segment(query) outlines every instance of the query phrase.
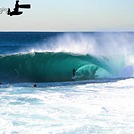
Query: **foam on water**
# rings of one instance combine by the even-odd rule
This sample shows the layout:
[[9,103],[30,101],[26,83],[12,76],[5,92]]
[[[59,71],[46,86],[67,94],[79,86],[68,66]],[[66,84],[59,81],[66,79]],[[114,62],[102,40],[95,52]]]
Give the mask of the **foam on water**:
[[[129,77],[134,77],[134,37],[133,39],[134,33],[126,33],[122,32],[118,33],[5,33],[0,33],[0,82],[9,84],[0,84],[0,133],[5,134],[38,134],[56,133],[73,134],[120,134],[124,133],[133,134],[134,130],[134,91],[134,79]],[[70,81],[72,74],[72,69],[77,66],[76,75],[77,78],[82,77],[85,81],[61,82],[46,83],[46,81]],[[24,82],[44,82],[45,79],[45,83],[37,83],[37,88],[32,87],[33,83],[23,83]],[[23,82],[19,83],[13,84],[14,81]]]
[[0,132],[4,134],[5,133],[18,133],[23,134],[32,133],[36,134],[37,133],[41,134],[44,133],[105,133],[127,133],[131,134],[134,130],[134,117],[133,115],[134,111],[133,107],[134,97],[133,99],[134,94],[133,91],[134,87],[133,85],[134,79],[128,79],[124,80],[120,80],[116,82],[98,83],[94,83],[78,84],[69,83],[65,86],[54,86],[56,85],[45,87],[47,86],[35,88],[30,87],[30,83],[26,86],[20,86],[19,84],[5,87],[1,85],[0,92],[1,92],[0,97]]

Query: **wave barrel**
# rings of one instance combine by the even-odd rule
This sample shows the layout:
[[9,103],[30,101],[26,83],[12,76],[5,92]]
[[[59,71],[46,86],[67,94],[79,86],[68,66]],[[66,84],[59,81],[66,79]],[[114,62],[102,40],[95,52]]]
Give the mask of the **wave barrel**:
[[19,8],[31,8],[31,5],[29,4],[25,4],[23,5],[19,5]]

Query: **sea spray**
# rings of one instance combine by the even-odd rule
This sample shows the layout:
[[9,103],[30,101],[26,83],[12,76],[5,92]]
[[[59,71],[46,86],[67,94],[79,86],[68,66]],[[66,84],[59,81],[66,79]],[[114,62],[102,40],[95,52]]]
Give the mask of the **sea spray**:
[[[0,48],[1,46],[0,52],[2,53],[0,57],[0,75],[1,81],[7,81],[7,80],[11,81],[26,82],[28,81],[33,82],[33,81],[37,82],[52,81],[50,82],[57,81],[70,81],[72,77],[72,69],[76,67],[76,75],[75,80],[96,79],[101,78],[108,78],[129,77],[133,77],[134,73],[134,59],[133,61],[134,42],[133,33],[110,33],[106,32],[102,33],[101,32],[97,33],[93,32],[94,33],[34,33],[27,33],[25,34],[21,33],[15,34],[17,33],[10,33],[12,38],[5,38],[8,36],[1,36],[4,37],[0,39]],[[7,52],[5,56],[5,51]],[[8,50],[10,52],[8,55]],[[22,39],[25,38],[25,40]]]
[[[66,33],[22,32],[2,32],[0,35],[0,108],[0,132],[4,134],[7,133],[14,134],[21,133],[26,134],[33,133],[65,133],[73,134],[76,133],[96,133],[100,134],[105,133],[126,133],[133,134],[134,130],[134,96],[134,78],[129,79],[125,77],[133,76],[134,68],[134,55],[133,53],[134,33],[126,33],[122,32],[118,33]],[[76,68],[75,77],[72,82],[72,69]],[[32,87],[34,83],[38,86],[36,88]],[[60,81],[58,82],[52,82],[54,81]]]

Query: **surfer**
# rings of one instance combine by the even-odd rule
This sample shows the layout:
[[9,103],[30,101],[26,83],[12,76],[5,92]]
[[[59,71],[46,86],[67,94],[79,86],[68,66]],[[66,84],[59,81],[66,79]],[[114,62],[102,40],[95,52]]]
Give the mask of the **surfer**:
[[34,83],[33,87],[37,87],[36,83],[35,85]]
[[73,79],[74,78],[76,71],[75,67],[74,69],[73,67],[72,74]]

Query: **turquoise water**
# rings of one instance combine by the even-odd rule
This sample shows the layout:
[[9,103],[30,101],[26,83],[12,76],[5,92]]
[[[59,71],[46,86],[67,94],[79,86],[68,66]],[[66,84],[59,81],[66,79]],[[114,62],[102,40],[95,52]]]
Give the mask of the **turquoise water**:
[[19,54],[0,56],[0,70],[1,76],[0,76],[3,81],[22,82],[54,82],[71,81],[72,79],[72,69],[74,68],[76,69],[76,73],[75,80],[102,78],[110,76],[110,73],[112,76],[112,70],[104,60],[88,55],[73,54],[69,53],[65,53],[59,52],[61,53],[44,52],[46,53],[37,53]]
[[[134,130],[134,102],[134,92],[133,94],[134,86],[134,53],[134,32],[120,32],[116,33],[112,32],[70,33],[42,32],[0,32],[0,133],[5,134],[83,134],[133,134]],[[73,68],[77,69],[75,75],[72,80],[72,72]],[[32,87],[35,83],[38,87]]]

